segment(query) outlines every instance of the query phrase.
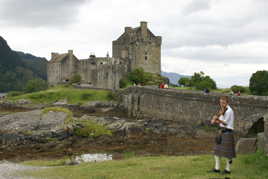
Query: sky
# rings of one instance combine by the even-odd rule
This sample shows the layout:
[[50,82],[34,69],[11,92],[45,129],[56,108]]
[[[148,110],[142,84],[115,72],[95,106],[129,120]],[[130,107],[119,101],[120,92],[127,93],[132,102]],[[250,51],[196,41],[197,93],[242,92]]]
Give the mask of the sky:
[[92,52],[97,56],[106,56],[107,52],[112,55],[112,41],[117,39],[124,31],[125,26],[137,27],[141,21],[147,21],[149,29],[157,36],[162,36],[162,71],[171,72],[187,75],[202,71],[213,78],[216,82],[218,87],[223,88],[235,85],[249,85],[249,80],[252,74],[259,70],[268,70],[268,0],[262,0],[139,0],[24,0],[0,0],[0,36],[5,38],[12,49],[29,53],[37,56],[46,57],[49,61],[52,52],[66,53],[70,48],[78,58],[87,58]]

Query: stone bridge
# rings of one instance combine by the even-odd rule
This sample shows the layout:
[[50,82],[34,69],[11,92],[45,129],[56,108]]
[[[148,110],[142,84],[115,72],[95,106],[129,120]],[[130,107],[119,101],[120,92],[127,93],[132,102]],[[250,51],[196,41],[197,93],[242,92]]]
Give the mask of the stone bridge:
[[[212,117],[219,109],[218,98],[224,94],[218,93],[213,93],[205,94],[202,92],[185,90],[169,89],[161,89],[154,87],[131,87],[124,90],[121,95],[122,104],[127,111],[129,116],[140,118],[159,119],[164,120],[175,121],[186,126],[190,126],[194,128],[198,128],[198,126],[207,125]],[[230,99],[230,105],[233,109],[235,113],[235,128],[238,135],[243,136],[249,135],[251,132],[256,134],[259,132],[263,132],[265,128],[267,138],[268,140],[268,120],[265,114],[268,113],[268,97],[264,96],[233,96],[229,95]]]

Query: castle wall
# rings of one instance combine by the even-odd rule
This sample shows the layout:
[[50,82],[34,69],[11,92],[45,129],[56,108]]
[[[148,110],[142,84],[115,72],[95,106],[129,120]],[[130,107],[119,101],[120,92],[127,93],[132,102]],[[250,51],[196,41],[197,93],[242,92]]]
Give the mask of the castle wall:
[[54,63],[52,64],[48,63],[47,69],[48,79],[48,83],[52,85],[54,85],[60,82],[61,82],[61,64],[59,63]]
[[154,42],[146,42],[148,43],[143,43],[138,46],[136,46],[132,47],[133,51],[132,53],[133,55],[133,60],[131,60],[131,70],[141,67],[147,72],[155,73],[160,74],[161,70],[161,49],[160,45]]
[[127,74],[127,65],[125,64],[114,63],[112,58],[97,58],[93,60],[81,60],[78,74],[80,74],[82,78],[82,83],[92,84],[91,85],[97,88],[114,89],[118,89],[119,87],[119,82],[122,77]]

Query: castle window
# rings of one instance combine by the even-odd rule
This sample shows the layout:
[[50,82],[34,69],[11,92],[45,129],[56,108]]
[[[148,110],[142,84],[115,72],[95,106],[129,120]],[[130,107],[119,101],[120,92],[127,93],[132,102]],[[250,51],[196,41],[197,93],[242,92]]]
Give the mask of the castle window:
[[146,62],[148,59],[148,57],[146,55],[145,58]]
[[148,59],[148,55],[147,57],[148,53],[146,51],[145,53],[145,59],[147,62]]

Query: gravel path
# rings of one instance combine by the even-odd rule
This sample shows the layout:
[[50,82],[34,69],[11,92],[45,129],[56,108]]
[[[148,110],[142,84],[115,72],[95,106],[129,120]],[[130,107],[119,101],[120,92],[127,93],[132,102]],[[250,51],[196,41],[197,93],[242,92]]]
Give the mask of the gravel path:
[[31,177],[22,177],[16,176],[16,172],[19,171],[34,170],[42,168],[40,167],[35,167],[27,166],[19,164],[13,163],[6,161],[0,161],[0,179],[35,179]]

